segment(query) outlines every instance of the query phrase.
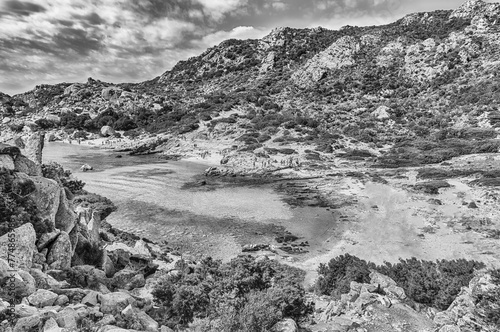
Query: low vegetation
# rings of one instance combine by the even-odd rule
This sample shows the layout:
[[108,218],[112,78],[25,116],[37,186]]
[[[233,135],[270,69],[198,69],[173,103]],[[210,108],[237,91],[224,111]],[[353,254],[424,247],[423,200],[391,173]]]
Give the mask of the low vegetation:
[[476,261],[462,259],[454,260],[439,260],[435,262],[415,259],[400,259],[400,262],[395,264],[387,263],[380,265],[365,261],[349,254],[346,254],[333,259],[327,264],[321,264],[318,270],[320,276],[316,284],[316,291],[321,294],[337,296],[348,292],[351,280],[361,283],[368,283],[370,271],[374,270],[390,277],[404,290],[409,299],[417,303],[436,308],[446,310],[453,301],[462,287],[467,286],[473,276],[475,271],[484,267],[484,264]]
[[188,264],[184,261],[180,261],[181,273],[163,276],[153,293],[156,301],[160,307],[156,313],[156,320],[171,327],[181,327],[193,322],[204,331],[245,331],[249,332],[268,331],[279,321],[287,316],[299,320],[312,311],[312,306],[305,300],[305,292],[301,285],[304,274],[298,269],[283,265],[271,260],[258,260],[250,256],[240,256],[227,263],[206,259],[196,265]]

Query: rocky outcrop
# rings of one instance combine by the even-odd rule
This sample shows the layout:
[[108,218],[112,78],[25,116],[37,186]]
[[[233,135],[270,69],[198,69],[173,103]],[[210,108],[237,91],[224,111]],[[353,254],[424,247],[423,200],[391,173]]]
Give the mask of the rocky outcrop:
[[360,50],[361,46],[359,41],[355,37],[346,36],[339,39],[324,51],[319,53],[306,63],[303,68],[293,74],[292,79],[299,87],[305,88],[311,86],[323,78],[328,71],[354,65],[355,61],[354,57]]
[[405,326],[404,331],[422,332],[427,331],[429,332],[434,331],[435,325],[430,319],[418,312],[408,306],[403,302],[406,298],[404,290],[396,285],[395,281],[388,277],[374,271],[370,275],[371,280],[369,284],[361,284],[353,281],[350,285],[350,291],[346,294],[342,294],[340,300],[335,300],[324,304],[322,308],[318,308],[314,316],[319,325],[313,328],[313,331],[321,331],[315,328],[326,328],[336,331],[345,331],[357,327],[362,329],[367,327],[369,331],[393,331],[395,326]]
[[[30,171],[31,166],[16,168],[15,158],[24,158],[19,165],[35,163],[20,154],[18,148],[0,144],[0,156],[9,163],[13,179],[13,188],[33,201],[44,227],[35,229],[31,223],[23,224],[0,238],[0,299],[9,301],[22,300],[22,304],[15,306],[16,318],[9,327],[14,331],[26,331],[30,329],[53,331],[79,330],[83,318],[92,318],[100,327],[117,323],[116,317],[126,317],[130,320],[125,331],[133,331],[134,326],[138,331],[159,331],[159,325],[147,312],[152,309],[152,289],[158,265],[153,263],[153,256],[162,255],[158,246],[140,240],[132,247],[116,241],[103,250],[103,239],[115,239],[110,233],[102,235],[101,222],[101,212],[89,207],[77,207],[75,211],[62,186],[57,182]],[[8,307],[10,303],[1,301],[0,308]],[[92,261],[94,265],[83,265],[88,260]]]
[[63,270],[67,269],[71,266],[72,252],[72,246],[70,238],[68,233],[62,231],[55,240],[51,246],[48,253],[47,258],[47,263],[51,269],[56,269]]
[[41,132],[36,132],[28,135],[24,140],[25,144],[25,148],[23,150],[23,154],[29,159],[34,162],[37,168],[37,175],[41,175],[42,155],[42,149],[43,151],[45,133]]
[[114,129],[112,127],[108,126],[103,126],[100,131],[102,136],[106,137],[109,136],[113,136],[115,133]]
[[26,268],[30,268],[32,264],[33,255],[36,251],[35,240],[36,242],[36,236],[34,228],[31,224],[25,224],[0,237],[0,258],[8,262],[12,269]]

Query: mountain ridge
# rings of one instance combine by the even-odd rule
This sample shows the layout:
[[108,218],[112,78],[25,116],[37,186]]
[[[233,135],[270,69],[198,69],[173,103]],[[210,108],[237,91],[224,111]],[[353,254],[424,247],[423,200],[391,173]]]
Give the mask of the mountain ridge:
[[[335,146],[347,146],[350,141],[371,145],[372,153],[386,153],[379,165],[392,167],[439,162],[461,154],[496,151],[500,145],[493,131],[496,124],[497,112],[493,106],[500,98],[496,82],[490,79],[500,71],[496,58],[500,51],[498,43],[500,4],[471,0],[454,10],[442,10],[426,13],[413,13],[386,25],[361,27],[347,26],[335,31],[319,27],[310,29],[277,28],[261,39],[227,40],[208,49],[200,55],[177,63],[172,69],[153,79],[139,83],[113,84],[90,79],[85,83],[41,85],[23,94],[2,97],[3,116],[28,115],[34,120],[63,113],[87,114],[90,119],[98,119],[86,127],[82,124],[69,129],[96,131],[104,124],[114,126],[120,116],[144,132],[193,133],[199,135],[211,133],[224,123],[222,133],[210,136],[234,140],[240,136],[224,136],[228,125],[237,133],[253,135],[257,132],[281,143],[291,140],[329,151]],[[267,143],[247,140],[247,144],[238,148],[258,153]],[[472,148],[464,141],[445,141],[468,135],[484,148]],[[110,108],[116,115],[114,120],[100,121],[102,113]],[[476,135],[457,133],[462,130],[481,133]],[[444,149],[428,147],[441,144]],[[232,111],[233,119],[225,119]],[[302,120],[315,126],[301,124]]]

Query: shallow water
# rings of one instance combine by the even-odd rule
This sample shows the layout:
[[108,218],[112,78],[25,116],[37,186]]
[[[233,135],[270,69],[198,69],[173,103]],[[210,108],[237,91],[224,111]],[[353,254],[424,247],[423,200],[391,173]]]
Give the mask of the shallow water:
[[[298,208],[292,209],[281,200],[282,197],[269,186],[255,186],[220,188],[211,191],[185,190],[182,186],[204,171],[207,166],[187,161],[162,161],[153,156],[129,156],[123,153],[121,158],[116,158],[116,153],[86,146],[72,145],[61,143],[47,143],[44,149],[44,162],[56,161],[86,183],[85,190],[110,198],[119,209],[108,217],[108,221],[116,227],[156,240],[164,240],[195,253],[207,254],[220,258],[226,258],[237,253],[241,244],[252,243],[269,243],[280,230],[281,226],[310,242],[313,249],[326,239],[330,230],[335,226],[334,216],[324,208]],[[85,162],[95,169],[89,172],[83,172],[78,169]]]

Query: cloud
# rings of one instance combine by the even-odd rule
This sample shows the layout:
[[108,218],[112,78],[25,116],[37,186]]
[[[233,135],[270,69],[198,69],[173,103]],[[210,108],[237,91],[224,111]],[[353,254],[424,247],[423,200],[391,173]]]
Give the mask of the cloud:
[[246,6],[248,0],[195,0],[203,6],[204,13],[208,15],[213,19],[217,21],[221,20],[225,15],[232,12],[233,14],[238,13],[240,9]]
[[218,31],[208,35],[202,38],[201,44],[206,47],[210,47],[218,44],[225,40],[230,39],[257,39],[263,37],[271,31],[258,29],[250,26],[240,26],[228,31]]
[[10,0],[5,2],[1,8],[9,13],[16,15],[24,16],[28,16],[32,14],[32,13],[43,12],[46,10],[45,7],[34,3],[14,0]]

